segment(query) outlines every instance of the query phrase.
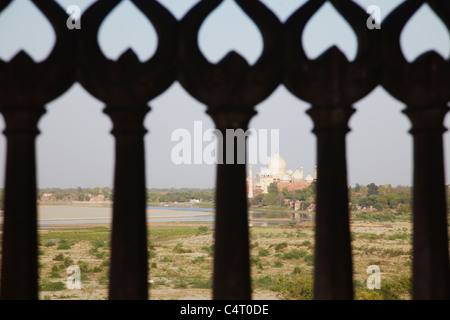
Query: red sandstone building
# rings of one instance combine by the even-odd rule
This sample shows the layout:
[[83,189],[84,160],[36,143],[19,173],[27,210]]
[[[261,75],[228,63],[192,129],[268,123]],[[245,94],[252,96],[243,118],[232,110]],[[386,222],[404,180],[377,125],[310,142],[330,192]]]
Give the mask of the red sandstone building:
[[271,183],[276,182],[279,190],[286,188],[290,191],[299,190],[306,188],[314,181],[317,179],[317,166],[314,167],[314,178],[310,175],[304,176],[303,167],[294,171],[290,169],[287,169],[286,162],[279,154],[275,154],[269,161],[267,167],[262,169],[253,177],[253,169],[251,164],[249,168],[249,175],[247,178],[247,190],[248,198],[252,198],[257,195],[263,193],[267,193],[267,188]]

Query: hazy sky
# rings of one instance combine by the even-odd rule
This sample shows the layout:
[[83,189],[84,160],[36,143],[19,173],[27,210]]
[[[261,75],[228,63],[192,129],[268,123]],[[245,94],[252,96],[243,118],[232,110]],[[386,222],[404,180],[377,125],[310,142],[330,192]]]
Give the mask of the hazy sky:
[[[110,133],[111,121],[102,113],[103,103],[90,95],[77,82],[67,93],[47,105],[47,112],[38,125],[42,132],[37,141],[38,187],[101,187],[113,185],[114,141]],[[400,111],[405,107],[379,86],[369,95],[355,105],[357,111],[350,121],[351,132],[347,136],[348,184],[367,184],[373,182],[377,184],[412,185],[412,138],[408,133],[410,122]],[[213,128],[213,123],[205,113],[206,107],[193,98],[176,82],[164,93],[148,104],[153,108],[144,121],[149,132],[145,137],[147,187],[214,187],[215,165],[174,165],[171,159],[171,150],[177,143],[170,140],[174,129],[185,128],[193,133],[194,121],[202,121],[203,129]],[[256,129],[278,129],[280,133],[280,152],[291,170],[303,166],[306,174],[312,174],[315,163],[315,137],[311,132],[312,122],[305,112],[310,106],[291,95],[282,85],[271,96],[257,107],[258,115],[250,122],[250,127]],[[262,38],[257,28],[242,12],[233,0],[225,0],[223,4],[209,16],[200,30],[199,47],[210,62],[218,62],[233,48],[251,63],[256,62],[262,50]],[[8,62],[22,47],[36,62],[45,59],[51,51],[55,40],[55,35],[50,25],[29,0],[15,0],[0,16],[0,58]],[[107,58],[116,59],[131,46],[142,61],[147,60],[155,52],[157,43],[156,33],[147,19],[127,0],[123,0],[103,23],[99,33],[100,46]],[[309,22],[302,39],[307,55],[313,59],[335,43],[350,60],[356,55],[357,45],[356,36],[348,24],[336,12],[328,2]],[[450,49],[450,33],[426,4],[416,14],[403,31],[401,41],[405,57],[411,61],[424,52],[432,49],[449,59]],[[306,2],[305,0],[263,0],[283,22],[295,9]],[[192,0],[159,0],[179,19],[198,1]],[[357,0],[364,9],[373,4],[381,6],[382,19],[402,0]],[[446,182],[450,183],[450,133],[444,135]],[[0,187],[4,185],[5,139],[0,135]],[[64,8],[74,3],[85,9],[92,0],[57,0]],[[0,131],[4,128],[4,119],[0,117]],[[444,123],[450,128],[450,115]],[[254,166],[255,172],[261,166]]]

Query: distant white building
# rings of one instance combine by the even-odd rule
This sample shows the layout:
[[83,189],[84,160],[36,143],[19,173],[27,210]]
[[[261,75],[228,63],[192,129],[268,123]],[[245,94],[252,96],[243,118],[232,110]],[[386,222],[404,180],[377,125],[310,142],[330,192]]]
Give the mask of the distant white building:
[[290,191],[298,189],[302,189],[307,187],[317,178],[317,169],[315,166],[314,177],[308,175],[304,177],[303,167],[294,171],[290,169],[288,171],[286,162],[277,152],[268,162],[267,168],[263,168],[253,177],[253,170],[252,166],[249,166],[249,175],[247,179],[248,193],[248,197],[252,198],[258,194],[263,193],[268,193],[267,188],[271,183],[276,182],[280,190],[286,186]]

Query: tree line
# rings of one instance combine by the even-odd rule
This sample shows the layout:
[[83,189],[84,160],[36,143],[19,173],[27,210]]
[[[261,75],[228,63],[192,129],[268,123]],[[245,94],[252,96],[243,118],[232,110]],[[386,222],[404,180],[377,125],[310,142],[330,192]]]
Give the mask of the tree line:
[[[412,188],[408,186],[377,185],[373,183],[366,185],[357,184],[353,187],[348,187],[349,195],[349,204],[351,210],[358,210],[371,209],[379,211],[386,210],[391,210],[401,213],[409,213],[411,210],[411,196]],[[316,185],[314,181],[310,186],[301,190],[290,191],[286,188],[279,190],[276,183],[269,184],[268,193],[257,195],[249,200],[249,205],[259,207],[270,207],[275,206],[284,207],[288,207],[292,201],[301,201],[304,209],[315,203]],[[164,189],[152,188],[147,190],[147,199],[149,203],[168,202],[188,202],[195,199],[205,202],[214,202],[215,196],[215,189],[197,189],[185,188],[181,189],[169,188]],[[45,194],[52,193],[57,200],[63,200],[69,197],[74,200],[83,201],[89,201],[91,196],[98,196],[101,190],[105,200],[113,200],[113,189],[108,187],[102,188],[79,188],[47,188],[38,190],[37,195],[39,200]],[[0,209],[3,209],[4,201],[4,192],[0,188]],[[447,188],[447,204],[450,205],[450,188]]]
[[374,209],[379,211],[389,209],[397,211],[399,213],[409,213],[411,210],[412,188],[408,186],[401,186],[393,187],[389,184],[376,186],[378,185],[371,183],[366,186],[357,184],[354,188],[349,188],[349,197],[351,201],[351,207],[353,210],[360,209]]
[[[392,210],[401,213],[409,213],[411,210],[411,197],[412,188],[408,186],[398,186],[394,187],[390,184],[384,185],[377,185],[373,183],[366,185],[357,184],[353,187],[348,187],[349,197],[349,205],[351,210],[364,210],[364,209],[381,211],[384,210]],[[268,187],[268,192],[265,194],[259,194],[250,200],[250,204],[257,207],[272,206],[286,207],[290,206],[293,201],[301,201],[304,209],[315,203],[316,189],[316,184],[314,181],[310,186],[301,190],[289,191],[286,187],[279,191],[276,183],[271,183]],[[448,193],[450,201],[450,190]]]
[[103,194],[105,200],[112,200],[113,196],[113,192],[112,188],[106,187],[102,188],[98,187],[92,188],[84,188],[79,187],[75,188],[50,188],[38,189],[37,193],[37,197],[40,201],[45,194],[51,194],[58,201],[68,200],[83,201],[89,201],[92,196],[98,196],[100,193]]
[[312,184],[306,188],[299,190],[290,191],[285,187],[279,190],[277,184],[273,181],[268,187],[266,194],[259,194],[255,196],[250,200],[250,205],[259,207],[268,206],[276,206],[285,207],[289,206],[289,201],[302,201],[303,207],[306,208],[315,203],[316,186],[316,182],[312,182]]
[[147,198],[148,202],[152,203],[165,202],[188,202],[192,200],[198,200],[202,202],[213,202],[215,198],[215,193],[214,189],[193,189],[186,188],[182,189],[149,189],[147,193]]

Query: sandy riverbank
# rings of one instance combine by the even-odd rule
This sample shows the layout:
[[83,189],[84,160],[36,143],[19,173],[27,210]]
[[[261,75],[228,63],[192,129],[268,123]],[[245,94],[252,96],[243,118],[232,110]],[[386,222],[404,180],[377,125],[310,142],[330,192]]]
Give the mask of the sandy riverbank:
[[[84,206],[68,206],[70,205],[58,206],[53,205],[47,206],[38,206],[38,220],[39,224],[82,224],[107,224],[112,222],[112,207],[102,207],[94,206],[90,207]],[[154,220],[177,219],[186,219],[191,218],[213,216],[215,212],[211,211],[199,211],[178,209],[150,208],[147,211],[147,219],[150,221]]]
[[[112,221],[112,207],[108,206],[90,205],[92,206],[73,204],[41,204],[37,206],[38,212],[38,223],[40,227],[53,227],[51,228],[70,227],[106,226],[110,226]],[[174,207],[148,207],[147,212],[147,223],[158,223],[165,222],[169,223],[182,222],[213,222],[215,213],[213,208]],[[284,224],[292,222],[291,218],[269,218],[256,216],[250,213],[249,218],[251,221],[251,225],[269,225]],[[0,224],[2,223],[1,214],[0,216]]]

